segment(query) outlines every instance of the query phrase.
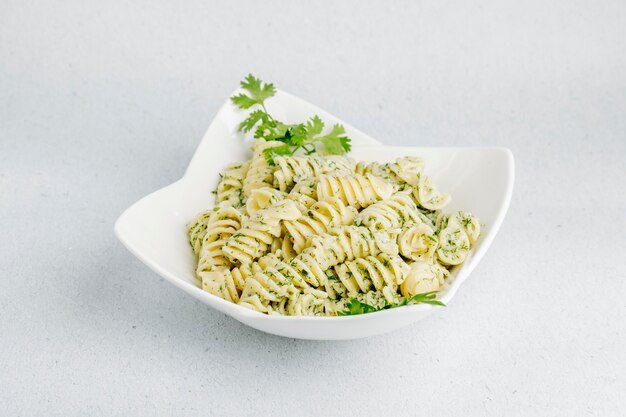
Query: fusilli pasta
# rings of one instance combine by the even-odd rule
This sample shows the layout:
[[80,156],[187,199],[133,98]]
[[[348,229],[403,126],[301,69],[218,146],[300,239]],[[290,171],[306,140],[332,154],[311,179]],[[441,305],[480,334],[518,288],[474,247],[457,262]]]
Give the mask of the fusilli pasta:
[[353,173],[355,164],[351,159],[340,156],[329,156],[325,157],[315,156],[291,156],[289,157],[277,156],[273,158],[277,167],[274,173],[274,186],[281,191],[288,191],[292,188],[294,184],[303,180],[315,178],[320,175],[335,172]]
[[265,187],[272,187],[273,181],[273,175],[275,168],[269,164],[265,156],[264,151],[271,148],[282,146],[284,143],[277,141],[264,141],[260,140],[253,143],[253,156],[246,176],[244,180],[242,189],[244,198],[249,197],[253,189]]
[[346,206],[339,198],[330,197],[328,199],[314,203],[311,207],[305,210],[302,217],[294,221],[285,221],[284,225],[288,233],[289,238],[293,241],[293,248],[298,253],[302,251],[307,245],[307,239],[312,236],[322,234],[334,227],[352,224],[356,213],[356,209]]
[[288,220],[295,220],[301,216],[300,210],[297,209],[296,203],[290,200],[283,200],[272,206],[259,210],[249,219],[245,221],[241,229],[227,240],[222,249],[224,254],[235,264],[242,264],[249,263],[267,253],[275,237],[281,236],[281,221]]
[[242,163],[235,163],[228,165],[221,177],[216,190],[216,203],[220,205],[240,207],[242,204],[243,198],[242,193],[243,183],[250,166],[250,162],[249,161]]
[[478,241],[481,231],[480,221],[470,213],[461,211],[446,214],[442,210],[450,200],[449,194],[440,192],[426,173],[424,159],[408,156],[388,163],[358,162],[339,156],[289,156],[273,155],[273,166],[268,163],[264,150],[285,144],[258,140],[253,143],[253,158],[246,162],[228,165],[217,185],[215,208],[199,214],[188,226],[189,241],[197,258],[196,274],[204,290],[223,299],[265,314],[304,316],[336,315],[345,312],[352,301],[364,303],[376,309],[397,305],[416,295],[442,289],[450,269],[467,259],[470,249]]
[[387,199],[374,203],[360,212],[355,219],[355,224],[362,225],[379,230],[387,230],[399,228],[406,224],[410,224],[423,222],[421,213],[419,212],[415,203],[409,194],[402,192],[398,192]]
[[357,174],[341,175],[323,175],[319,177],[317,188],[317,195],[320,200],[330,197],[338,197],[346,204],[358,209],[368,206],[377,201],[386,199],[390,197],[393,191],[393,187],[388,183],[378,177],[368,173],[364,175]]

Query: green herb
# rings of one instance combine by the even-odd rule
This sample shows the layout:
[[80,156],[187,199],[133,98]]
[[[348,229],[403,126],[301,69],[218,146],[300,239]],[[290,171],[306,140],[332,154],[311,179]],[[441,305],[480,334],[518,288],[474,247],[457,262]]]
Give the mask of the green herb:
[[413,296],[408,299],[405,297],[401,297],[400,301],[392,307],[416,304],[420,303],[441,306],[447,306],[442,302],[436,299],[438,291],[433,291],[431,292],[417,294]]
[[345,316],[363,314],[375,312],[381,310],[381,309],[359,301],[359,300],[353,298],[346,305],[347,309],[345,311],[336,313],[339,316]]
[[239,130],[245,132],[254,131],[254,138],[270,141],[282,141],[285,145],[264,150],[265,157],[271,165],[275,165],[274,156],[290,156],[300,149],[307,155],[316,153],[325,154],[340,155],[350,151],[351,147],[351,139],[346,135],[344,127],[336,123],[328,134],[322,134],[324,127],[324,122],[316,115],[304,123],[292,124],[286,124],[275,119],[269,114],[265,106],[265,100],[275,95],[276,89],[272,83],[265,83],[250,74],[239,84],[246,91],[231,97],[231,101],[241,109],[249,109],[255,106],[261,107],[249,113],[248,117],[239,125]]
[[446,305],[440,301],[436,300],[437,291],[433,291],[431,292],[417,294],[407,299],[406,297],[400,297],[397,303],[387,303],[382,307],[376,307],[360,301],[354,298],[351,299],[346,305],[346,310],[337,313],[338,316],[345,316],[370,313],[388,309],[421,303],[442,306]]
[[264,102],[266,99],[275,95],[276,89],[272,83],[263,83],[260,79],[256,78],[250,73],[240,84],[243,89],[247,91],[249,95],[242,93],[231,98],[234,104],[243,109],[247,109],[257,104],[262,106],[265,111]]

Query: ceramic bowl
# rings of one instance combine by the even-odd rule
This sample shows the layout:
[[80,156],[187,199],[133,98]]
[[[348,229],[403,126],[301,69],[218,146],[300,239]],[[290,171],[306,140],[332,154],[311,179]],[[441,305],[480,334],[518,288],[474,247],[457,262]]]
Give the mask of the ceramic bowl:
[[[143,198],[131,206],[120,216],[115,225],[115,232],[120,241],[139,259],[158,274],[193,297],[247,325],[262,331],[291,338],[326,340],[354,339],[388,332],[413,323],[442,308],[423,304],[401,307],[368,314],[343,317],[296,317],[268,316],[226,301],[203,291],[199,286],[194,274],[195,261],[186,232],[187,225],[198,213],[211,208],[219,173],[230,162],[243,161],[251,157],[248,141],[236,129],[246,114],[227,101],[219,111],[203,138],[184,175],[180,180]],[[297,97],[280,91],[268,102],[268,109],[276,118],[290,123],[303,120],[317,113],[328,125],[341,122],[352,139],[353,149],[350,156],[360,160],[387,162],[401,156],[411,155],[423,157],[426,162],[426,172],[433,178],[439,189],[451,193],[452,201],[445,211],[463,209],[476,215],[484,225],[482,235],[463,264],[454,269],[439,294],[439,299],[449,305],[456,292],[488,250],[502,222],[510,202],[514,179],[514,161],[510,150],[502,148],[462,148],[396,147],[385,146],[337,118]]]

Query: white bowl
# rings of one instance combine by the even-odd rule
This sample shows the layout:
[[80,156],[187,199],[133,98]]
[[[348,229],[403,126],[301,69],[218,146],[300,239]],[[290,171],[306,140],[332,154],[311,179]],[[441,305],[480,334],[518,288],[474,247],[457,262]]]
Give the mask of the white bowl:
[[[120,241],[138,258],[158,274],[197,299],[247,325],[269,333],[293,338],[327,340],[354,339],[392,331],[421,319],[442,307],[420,304],[361,315],[342,317],[288,317],[264,315],[229,302],[201,290],[194,275],[195,261],[186,233],[186,226],[199,212],[209,209],[213,202],[212,190],[216,187],[219,172],[230,162],[247,160],[250,156],[249,146],[236,128],[245,115],[227,101],[215,117],[198,148],[184,176],[180,180],[141,199],[125,211],[115,223],[115,232]],[[440,189],[452,194],[452,201],[446,210],[464,209],[476,215],[484,225],[483,233],[464,264],[453,270],[438,298],[445,303],[450,303],[458,288],[482,258],[493,240],[503,220],[511,199],[514,177],[514,161],[510,150],[502,148],[444,148],[386,147],[331,115],[299,98],[279,91],[268,103],[269,111],[279,119],[288,122],[301,121],[317,113],[328,124],[342,123],[353,142],[352,157],[364,160],[391,161],[400,156],[417,155],[426,159],[426,172],[432,176]]]

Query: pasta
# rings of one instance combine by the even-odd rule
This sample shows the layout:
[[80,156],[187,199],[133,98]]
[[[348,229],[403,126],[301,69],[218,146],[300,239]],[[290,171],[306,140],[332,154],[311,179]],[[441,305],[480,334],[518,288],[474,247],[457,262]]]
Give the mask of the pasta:
[[319,199],[324,199],[330,197],[338,197],[345,203],[357,209],[368,206],[373,203],[390,197],[393,191],[393,187],[382,179],[368,173],[364,175],[357,174],[341,175],[323,175],[319,177],[317,188],[317,194]]
[[406,278],[401,285],[401,292],[406,297],[410,297],[419,294],[439,290],[443,284],[445,279],[449,274],[448,270],[436,263],[428,262],[418,262],[411,264],[410,269]]
[[322,234],[327,232],[333,227],[351,224],[354,220],[356,213],[354,208],[346,206],[340,199],[331,197],[328,199],[314,203],[311,207],[305,210],[302,217],[294,221],[289,221],[283,222],[289,237],[292,241],[294,250],[298,253],[302,251],[307,245],[307,239],[312,236]]
[[451,222],[439,234],[437,253],[438,260],[445,265],[457,265],[463,262],[467,256],[470,248],[470,244],[468,236],[464,229],[456,222]]
[[398,236],[397,240],[399,251],[403,257],[415,261],[428,261],[434,258],[438,243],[437,237],[433,229],[428,225],[424,223],[413,224],[402,229]]
[[303,180],[315,178],[322,174],[334,172],[340,172],[353,173],[355,165],[353,161],[347,158],[340,156],[330,156],[326,157],[314,156],[296,156],[290,157],[276,156],[274,159],[276,166],[276,170],[274,173],[274,186],[281,191],[289,191],[294,185],[294,184]]
[[390,170],[394,172],[399,179],[414,187],[418,186],[419,178],[422,174],[425,164],[423,159],[416,157],[407,156],[405,157],[398,158],[394,164],[390,164]]
[[245,222],[240,230],[226,241],[222,249],[224,254],[235,264],[242,264],[249,263],[267,253],[269,246],[273,243],[273,238],[281,235],[281,221],[286,220],[294,220],[302,215],[294,202],[290,200],[284,200],[274,205],[257,211],[254,216]]
[[242,205],[243,199],[242,192],[243,182],[246,177],[250,166],[250,161],[242,163],[236,163],[230,164],[222,175],[217,187],[216,194],[216,203],[220,205],[238,207]]
[[368,163],[363,161],[359,161],[356,166],[355,171],[357,174],[364,175],[371,174],[381,179],[390,184],[396,189],[405,189],[405,183],[391,168],[389,163],[382,164],[377,162]]
[[429,177],[423,174],[419,175],[417,187],[413,190],[413,195],[418,204],[422,207],[429,210],[439,210],[446,206],[450,201],[452,197],[448,194],[439,192]]
[[291,293],[297,292],[290,279],[273,266],[269,266],[262,271],[255,274],[247,280],[240,300],[239,304],[245,307],[261,312],[265,313],[269,312],[269,302],[281,302]]
[[276,254],[278,256],[282,259],[289,260],[295,257],[298,253],[294,250],[293,241],[286,235],[281,237],[275,237],[270,247],[270,253]]
[[354,221],[358,225],[362,225],[379,230],[387,230],[399,228],[406,224],[418,223],[423,221],[415,203],[410,195],[403,192],[400,192],[395,194],[388,199],[380,201],[371,205],[360,212]]
[[264,151],[271,148],[282,146],[284,143],[277,141],[255,141],[253,144],[253,157],[246,175],[243,181],[242,190],[244,198],[249,197],[253,189],[265,187],[272,187],[273,181],[273,175],[275,168],[269,164],[265,156]]
[[223,207],[214,212],[207,223],[207,229],[203,239],[201,248],[198,254],[198,274],[202,271],[209,271],[220,268],[231,268],[232,264],[222,251],[222,247],[235,232],[240,229],[244,217],[240,211],[233,207]]
[[268,309],[268,313],[272,314],[298,316],[309,316],[324,315],[331,310],[330,301],[326,292],[310,288],[308,288],[300,292],[295,292],[286,297],[280,302],[271,303]]
[[365,258],[360,258],[335,266],[334,271],[342,283],[347,289],[348,296],[353,297],[360,293],[366,293],[372,289],[379,290],[389,302],[393,302],[399,285],[401,285],[409,271],[409,265],[399,256],[390,256],[386,254],[381,254],[378,256],[369,256]]
[[333,316],[346,311],[352,302],[364,303],[374,310],[405,304],[408,298],[443,289],[452,268],[463,263],[480,237],[481,224],[475,216],[465,210],[447,213],[442,210],[451,200],[450,195],[437,189],[431,177],[426,174],[424,159],[407,155],[388,163],[355,161],[342,156],[291,156],[273,155],[271,165],[264,150],[285,145],[279,141],[256,140],[252,147],[252,158],[245,162],[228,165],[219,180],[216,192],[215,207],[199,214],[188,226],[189,241],[197,260],[196,273],[203,290],[225,300],[264,314],[300,316]]
[[466,258],[472,245],[476,242],[480,234],[480,225],[476,217],[469,213],[460,211],[451,216],[443,216],[440,220],[441,231],[439,233],[439,243],[437,251],[437,255],[441,263],[445,265],[457,265],[463,262]]
[[397,245],[390,237],[387,233],[383,232],[374,231],[366,227],[352,226],[345,226],[332,229],[328,234],[312,237],[310,247],[306,251],[316,252],[317,261],[322,269],[326,270],[335,265],[348,261],[369,256],[374,256],[382,253],[393,255],[398,254],[398,249]]
[[202,213],[197,216],[190,224],[187,231],[189,236],[189,241],[192,247],[195,254],[198,255],[202,246],[202,242],[206,233],[207,229],[207,224],[211,216],[214,212],[214,210],[210,210]]
[[279,201],[283,200],[286,196],[286,193],[269,187],[263,187],[252,190],[246,202],[246,208],[247,214],[251,216],[255,214],[258,210],[266,208],[271,206]]
[[308,179],[297,183],[292,190],[288,193],[288,198],[293,200],[299,203],[308,208],[314,204],[318,201],[317,190],[317,180],[313,179]]

